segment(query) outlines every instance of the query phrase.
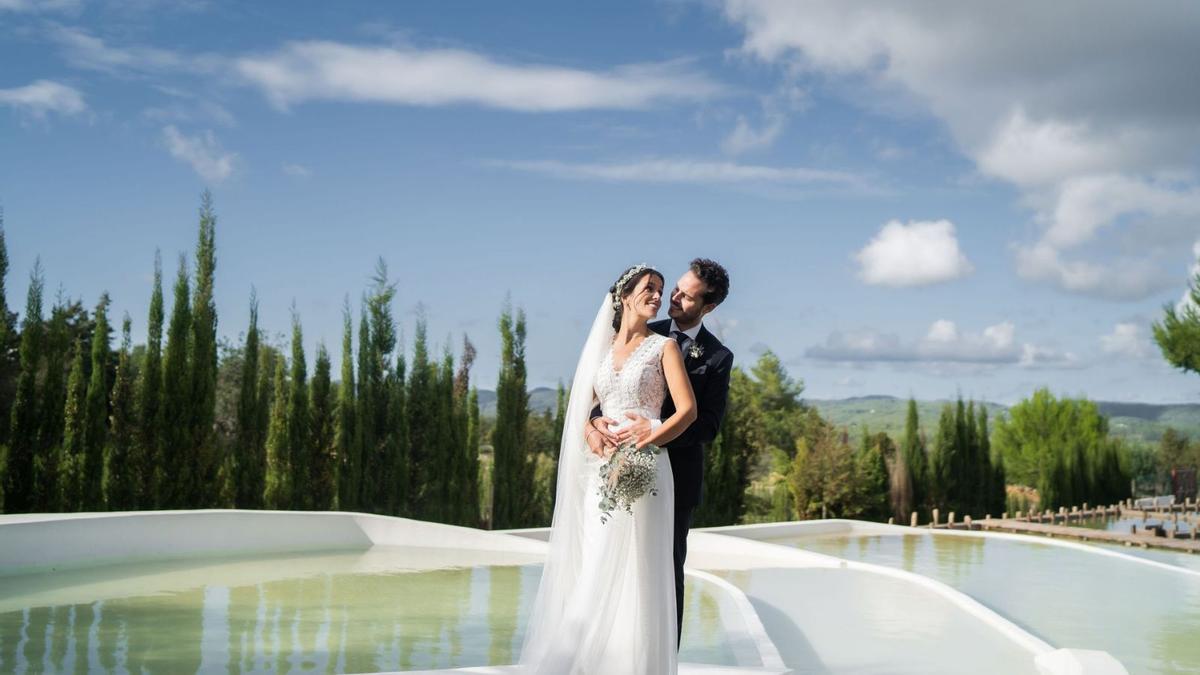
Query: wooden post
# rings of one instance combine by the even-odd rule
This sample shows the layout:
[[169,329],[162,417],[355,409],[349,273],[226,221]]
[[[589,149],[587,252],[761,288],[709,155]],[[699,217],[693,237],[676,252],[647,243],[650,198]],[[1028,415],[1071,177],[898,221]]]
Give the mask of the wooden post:
[[935,508],[932,511],[932,519],[930,525],[931,529],[937,527],[939,520],[939,509]]
[[966,515],[964,518],[964,523],[967,530],[970,531],[972,530],[972,519],[970,515]]
[[955,512],[951,511],[948,516],[947,522],[947,526],[950,530],[954,528],[955,518]]
[[1082,507],[1082,511],[1086,512],[1088,509],[1088,503],[1086,502],[1084,502]]
[[1006,510],[1004,513],[1003,511],[1001,518],[1002,520],[1006,520],[1008,517],[1008,513]]
[[915,510],[911,514],[910,522],[910,526],[914,528],[918,526],[918,514]]
[[888,523],[889,525],[893,525],[894,523],[894,517],[889,517],[888,519]]

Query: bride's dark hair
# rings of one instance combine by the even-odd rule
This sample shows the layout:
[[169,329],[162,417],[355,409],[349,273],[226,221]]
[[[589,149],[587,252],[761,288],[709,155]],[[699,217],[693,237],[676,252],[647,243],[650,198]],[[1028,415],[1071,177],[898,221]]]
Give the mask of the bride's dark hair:
[[638,285],[643,277],[654,274],[665,286],[665,279],[659,271],[645,265],[635,265],[626,269],[617,280],[609,287],[609,293],[613,303],[614,312],[613,327],[614,331],[619,331],[622,319],[623,309],[622,299],[629,296]]

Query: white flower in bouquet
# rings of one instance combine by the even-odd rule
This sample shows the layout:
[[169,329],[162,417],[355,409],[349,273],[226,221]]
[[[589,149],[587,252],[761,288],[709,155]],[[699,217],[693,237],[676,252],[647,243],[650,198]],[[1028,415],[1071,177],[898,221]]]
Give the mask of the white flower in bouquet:
[[639,449],[633,444],[627,444],[618,448],[599,469],[601,481],[599,505],[602,523],[606,523],[615,509],[622,509],[628,513],[632,513],[632,505],[639,499],[648,493],[653,496],[657,496],[656,479],[657,454],[662,450],[652,444]]

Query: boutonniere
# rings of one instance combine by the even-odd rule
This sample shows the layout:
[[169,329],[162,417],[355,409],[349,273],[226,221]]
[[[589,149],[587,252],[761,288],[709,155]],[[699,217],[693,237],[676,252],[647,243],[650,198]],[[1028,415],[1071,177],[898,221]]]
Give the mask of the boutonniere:
[[702,346],[693,342],[688,352],[689,356],[694,359],[698,359],[703,355],[704,351]]

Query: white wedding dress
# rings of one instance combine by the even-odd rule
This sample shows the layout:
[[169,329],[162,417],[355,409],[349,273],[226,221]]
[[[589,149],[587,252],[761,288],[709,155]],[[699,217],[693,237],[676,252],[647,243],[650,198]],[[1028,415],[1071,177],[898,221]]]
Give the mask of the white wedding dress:
[[670,339],[652,333],[631,353],[619,372],[614,370],[612,356],[612,311],[607,296],[582,354],[573,384],[561,446],[556,501],[548,554],[521,655],[522,672],[541,675],[664,675],[677,673],[677,638],[673,556],[674,485],[668,454],[664,451],[657,455],[657,495],[646,494],[633,505],[632,515],[618,508],[604,524],[599,507],[600,467],[605,461],[590,452],[583,438],[591,408],[597,399],[605,416],[624,421],[626,411],[653,419],[659,418],[667,389],[662,363],[663,346]]

